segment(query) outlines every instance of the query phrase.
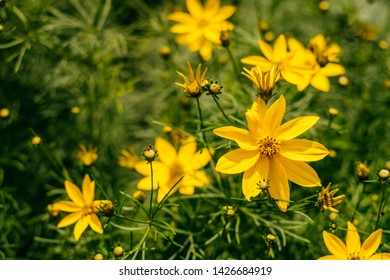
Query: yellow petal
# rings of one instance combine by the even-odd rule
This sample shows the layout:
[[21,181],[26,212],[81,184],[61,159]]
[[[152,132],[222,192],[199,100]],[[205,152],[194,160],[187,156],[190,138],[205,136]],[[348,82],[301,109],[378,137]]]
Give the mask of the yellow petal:
[[281,95],[279,99],[275,101],[267,111],[264,118],[265,128],[272,137],[275,137],[284,116],[285,111],[286,107],[286,103],[285,99],[283,95]]
[[72,213],[66,216],[61,220],[57,226],[59,228],[67,227],[68,226],[74,223],[80,219],[82,217],[83,213],[81,212],[74,212],[76,213]]
[[[221,7],[216,15],[214,16],[213,21],[216,22],[222,22],[230,17],[235,13],[236,9],[236,7],[232,6],[223,6],[225,7]],[[226,25],[225,23],[223,27],[226,28]],[[231,28],[227,28],[229,30],[233,29],[230,27]]]
[[279,37],[275,40],[274,47],[274,59],[278,62],[280,62],[284,60],[287,54],[287,44],[285,36],[282,34],[278,36]]
[[76,240],[79,240],[83,232],[85,231],[89,224],[89,216],[82,216],[78,221],[75,226],[74,229],[74,236]]
[[188,33],[193,31],[196,26],[187,24],[174,24],[170,29],[171,32],[174,33],[179,34],[183,34]]
[[315,75],[314,75],[311,81],[311,85],[315,88],[323,92],[328,92],[330,89],[330,83],[328,78],[324,75],[317,74]]
[[240,148],[229,152],[224,155],[218,160],[215,170],[219,172],[229,174],[233,174],[240,173],[247,170],[253,166],[259,158],[260,154],[257,150],[247,151]]
[[260,158],[256,163],[256,164],[246,171],[244,173],[242,180],[242,187],[243,193],[245,197],[248,201],[251,200],[251,197],[255,197],[263,191],[259,188],[258,183],[263,179],[267,181],[268,180],[268,176],[269,162],[268,158]]
[[84,206],[85,204],[84,198],[79,188],[75,185],[69,181],[65,181],[65,188],[68,195],[70,199],[80,206]]
[[182,144],[179,149],[177,157],[177,159],[179,162],[186,163],[188,164],[192,159],[196,151],[197,145],[196,141],[194,137],[188,137]]
[[86,174],[84,177],[82,185],[82,191],[84,198],[86,204],[88,205],[92,204],[92,203],[94,199],[95,187],[95,181],[91,181],[89,176]]
[[340,238],[339,239],[336,235],[326,232],[328,231],[323,231],[323,234],[324,242],[327,248],[332,255],[339,259],[344,259],[344,260],[348,259],[349,254],[347,249],[345,245]]
[[174,164],[175,161],[177,156],[177,153],[174,147],[166,140],[162,138],[158,137],[157,136],[156,141],[155,148],[158,153],[158,157],[160,161],[166,164],[170,165]]
[[327,64],[319,70],[320,74],[323,75],[330,77],[333,76],[337,76],[345,74],[345,68],[339,64],[333,63],[329,63]]
[[[281,70],[281,76],[288,82],[292,84],[297,85],[303,84],[306,85],[307,83],[304,74],[297,72],[296,69],[287,67],[286,67],[282,69]],[[301,86],[303,87],[299,87],[303,90],[305,87],[306,86]]]
[[176,21],[185,24],[191,25],[190,23],[194,21],[194,20],[188,13],[180,12],[174,12],[176,13],[169,14],[168,17],[169,20]]
[[277,160],[271,159],[269,162],[269,172],[268,176],[269,182],[269,186],[268,190],[272,198],[276,200],[276,204],[277,204],[281,211],[286,212],[289,203],[290,197],[290,191],[287,176],[283,167]]
[[304,139],[290,139],[281,143],[280,148],[280,154],[289,159],[299,161],[316,161],[321,159],[325,157],[329,152],[323,145],[317,142]]
[[321,257],[317,260],[341,260],[341,259],[333,255],[329,255]]
[[348,228],[346,236],[346,246],[349,253],[355,256],[356,254],[356,257],[359,253],[361,245],[360,237],[355,226],[350,222],[348,222]]
[[90,216],[89,224],[92,229],[96,232],[101,234],[103,233],[103,229],[100,221],[98,217],[95,213],[91,213]]
[[379,253],[375,254],[368,258],[368,260],[390,260],[390,253]]
[[280,155],[273,157],[280,162],[284,169],[289,180],[301,186],[310,187],[321,186],[320,180],[315,170],[305,162],[298,161],[294,161],[286,158]]
[[362,247],[361,245],[360,253],[359,255],[361,259],[367,259],[373,255],[375,253],[379,246],[381,242],[382,236],[382,229],[379,229],[372,233],[371,233],[369,237],[364,241]]
[[205,166],[210,162],[215,151],[211,147],[209,150],[206,148],[205,148],[200,151],[197,152],[194,156],[192,160],[191,165],[192,170],[197,170],[204,167]]
[[179,189],[179,193],[185,195],[190,195],[194,194],[195,190],[194,185],[181,185]]
[[58,210],[68,212],[77,212],[82,210],[82,207],[81,207],[72,201],[61,201],[54,203],[55,206]]
[[274,64],[265,58],[261,56],[253,55],[249,56],[247,56],[241,59],[240,61],[245,64],[254,65],[259,65],[260,68],[264,70],[262,71],[270,71],[272,67]]
[[200,2],[199,0],[187,0],[186,3],[187,8],[192,17],[193,17],[197,19],[201,20],[203,16],[203,7]]
[[257,149],[256,141],[250,132],[244,129],[239,128],[232,126],[224,126],[226,127],[221,127],[213,130],[214,133],[219,136],[227,139],[235,141],[239,146],[241,148],[247,150],[253,150]]
[[260,50],[261,50],[263,54],[268,60],[272,62],[276,62],[275,59],[274,52],[271,46],[263,40],[259,40],[258,42]]
[[295,137],[300,135],[312,127],[319,119],[319,117],[315,116],[302,116],[304,117],[299,117],[289,121],[280,126],[277,133],[277,139],[280,140],[287,140],[295,138]]

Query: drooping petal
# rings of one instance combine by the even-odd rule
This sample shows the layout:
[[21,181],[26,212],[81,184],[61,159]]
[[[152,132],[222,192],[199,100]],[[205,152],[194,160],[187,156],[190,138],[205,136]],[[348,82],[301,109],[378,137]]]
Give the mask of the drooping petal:
[[242,187],[243,193],[245,197],[248,201],[253,197],[255,197],[260,194],[262,190],[259,188],[258,183],[262,180],[268,180],[269,161],[268,158],[260,158],[256,163],[256,164],[246,171],[244,173],[242,180]]
[[[350,222],[348,222],[348,228],[346,236],[346,245],[348,252],[354,256],[358,256],[360,251],[361,245],[360,237],[355,226]],[[373,254],[375,252],[374,250]]]
[[275,101],[267,111],[264,118],[265,128],[272,137],[276,137],[277,135],[276,134],[284,116],[285,111],[286,107],[286,103],[285,99],[283,95],[281,95],[279,99]]
[[368,258],[368,260],[390,260],[390,253],[379,253],[375,254]]
[[82,206],[81,208],[79,205],[72,201],[60,201],[53,204],[55,205],[55,206],[58,210],[68,212],[78,212],[82,210]]
[[311,187],[321,186],[321,183],[317,173],[311,166],[304,162],[291,160],[280,155],[276,155],[274,158],[280,162],[284,169],[289,180],[295,183],[300,186]]
[[224,126],[226,127],[221,127],[213,130],[214,133],[219,136],[227,139],[235,141],[239,146],[241,148],[247,150],[253,150],[257,149],[256,141],[250,132],[244,129],[239,128],[232,126]]
[[277,204],[281,211],[286,212],[289,203],[290,197],[290,190],[286,173],[282,165],[276,159],[270,159],[269,162],[269,172],[268,176],[269,182],[269,186],[268,190],[272,198],[276,200],[276,204]]
[[79,240],[82,234],[87,228],[89,224],[90,217],[88,216],[82,216],[78,221],[75,226],[74,229],[74,236],[76,240]]
[[332,255],[339,259],[344,259],[344,260],[348,259],[349,254],[347,248],[341,239],[339,238],[335,235],[327,232],[328,231],[323,231],[323,236],[324,242],[327,248]]
[[240,148],[229,152],[224,155],[218,160],[215,170],[219,172],[229,174],[233,174],[240,173],[247,170],[253,166],[259,158],[261,156],[257,150],[248,151]]
[[103,233],[103,229],[100,221],[98,217],[95,213],[91,213],[90,216],[89,224],[92,229],[96,232],[101,234]]
[[280,154],[289,159],[299,161],[317,161],[325,157],[329,152],[323,145],[317,142],[304,139],[292,139],[285,141],[281,142],[280,147]]
[[292,139],[300,135],[305,132],[309,129],[315,124],[316,124],[319,119],[319,117],[315,116],[302,116],[304,117],[299,117],[289,121],[281,125],[278,130],[277,135],[277,139],[280,140],[287,140]]
[[72,213],[66,216],[58,223],[57,227],[60,228],[66,227],[76,222],[82,217],[83,213],[81,212],[74,212],[76,213]]
[[367,259],[373,255],[375,253],[379,246],[381,242],[382,236],[382,229],[379,229],[372,233],[371,233],[369,237],[364,241],[362,247],[361,245],[360,253],[359,255],[361,259]]
[[95,181],[91,181],[90,177],[87,175],[85,175],[82,185],[82,191],[84,198],[86,204],[88,205],[92,204],[92,203],[94,199],[95,189]]
[[158,137],[156,139],[155,148],[158,153],[158,156],[161,162],[166,163],[164,164],[172,165],[176,159],[177,155],[177,153],[174,147],[166,140],[162,138]]
[[79,188],[75,185],[69,181],[66,180],[65,182],[65,186],[66,192],[71,200],[75,202],[76,204],[80,206],[84,206],[85,204],[84,198]]

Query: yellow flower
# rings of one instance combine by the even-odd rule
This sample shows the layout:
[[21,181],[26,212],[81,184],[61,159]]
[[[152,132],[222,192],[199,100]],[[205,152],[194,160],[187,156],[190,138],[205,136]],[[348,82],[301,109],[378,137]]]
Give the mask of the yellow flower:
[[85,175],[82,185],[82,193],[76,185],[68,181],[65,181],[65,189],[71,201],[60,201],[55,203],[54,205],[56,209],[67,212],[72,212],[61,220],[57,226],[59,228],[63,228],[75,223],[74,232],[74,236],[76,240],[79,240],[82,234],[89,225],[95,232],[102,234],[103,230],[99,218],[95,213],[97,210],[95,207],[94,195],[95,191],[95,182],[90,180],[90,176]]
[[213,45],[221,45],[220,36],[221,31],[226,30],[234,30],[234,25],[230,22],[226,20],[233,15],[236,10],[235,6],[220,6],[220,0],[206,0],[204,7],[199,0],[187,0],[186,3],[187,9],[189,13],[177,12],[170,14],[168,18],[178,23],[171,27],[171,32],[177,34],[176,39],[179,44],[187,45],[191,52],[198,52],[205,61],[210,60],[212,56],[212,49]]
[[250,70],[244,68],[244,72],[240,72],[245,76],[255,85],[258,91],[259,96],[267,102],[272,96],[272,92],[274,89],[276,83],[280,77],[280,71],[278,65],[273,65],[270,71],[266,72],[262,71],[262,69],[257,65]]
[[319,64],[322,66],[326,65],[329,62],[339,62],[340,60],[338,56],[341,54],[341,49],[339,45],[335,43],[333,43],[329,45],[328,44],[329,39],[327,38],[322,34],[318,34],[309,40],[309,48],[315,55]]
[[208,82],[205,78],[208,68],[206,67],[201,77],[201,64],[198,65],[196,73],[196,76],[195,76],[191,66],[191,62],[187,61],[188,71],[190,78],[190,80],[183,74],[178,71],[176,71],[183,80],[184,83],[182,84],[176,82],[175,84],[183,88],[184,88],[184,92],[188,93],[191,97],[198,97],[202,94],[205,87],[207,86]]
[[241,59],[242,63],[253,65],[259,65],[263,71],[270,71],[273,65],[278,65],[280,71],[281,77],[291,84],[298,85],[304,82],[304,76],[310,74],[312,70],[306,63],[306,53],[299,50],[291,51],[288,50],[287,42],[285,36],[283,34],[279,35],[274,44],[273,48],[263,40],[259,39],[259,47],[265,57],[255,55],[247,56]]
[[370,170],[368,166],[366,161],[362,162],[358,161],[355,164],[355,169],[357,177],[362,181],[367,179],[370,173]]
[[93,148],[90,144],[88,147],[88,149],[82,144],[80,144],[79,147],[80,147],[80,151],[77,154],[78,158],[81,160],[84,165],[89,166],[93,164],[97,159],[98,157],[97,152],[97,148]]
[[325,210],[328,210],[335,213],[338,213],[339,211],[333,207],[341,203],[343,198],[345,198],[345,195],[341,195],[336,197],[333,196],[339,191],[339,189],[335,189],[329,192],[330,184],[331,186],[330,182],[326,188],[322,187],[322,189],[318,196],[317,202],[322,212]]
[[[231,126],[222,127],[214,130],[216,135],[235,141],[240,148],[229,152],[219,159],[216,166],[216,171],[228,174],[234,174],[244,172],[242,183],[243,194],[247,200],[258,195],[263,189],[267,189],[282,211],[286,211],[290,197],[289,180],[299,185],[307,187],[321,186],[321,182],[315,170],[303,161],[316,161],[322,159],[328,154],[328,150],[320,143],[303,139],[293,139],[313,126],[320,118],[315,116],[305,116],[294,119],[281,125],[286,106],[283,95],[268,108],[263,100],[258,97],[246,114],[248,125],[248,130]],[[267,182],[267,188],[260,188],[261,182]]]
[[[177,190],[182,194],[187,195],[194,194],[194,187],[201,187],[209,183],[209,179],[205,172],[201,168],[208,164],[211,159],[211,156],[207,149],[205,148],[197,152],[195,147],[197,147],[195,138],[191,136],[187,138],[185,142],[183,142],[178,151],[167,141],[161,138],[156,138],[155,147],[159,154],[158,161],[153,161],[153,187],[155,188],[159,187],[157,200],[161,201],[174,185],[183,177],[183,178],[170,193],[171,194]],[[145,176],[138,182],[137,187],[142,190],[151,190],[151,169],[147,161],[141,161],[135,165],[136,171]]]
[[118,164],[123,167],[131,169],[133,169],[135,165],[139,160],[139,158],[132,148],[127,150],[122,149],[121,152],[121,154],[118,159]]
[[325,244],[331,255],[329,255],[319,258],[321,260],[390,260],[390,253],[379,253],[375,254],[375,252],[378,248],[381,242],[382,234],[382,229],[379,229],[369,235],[367,239],[361,245],[360,237],[354,225],[350,222],[348,222],[348,229],[346,237],[346,244],[340,238],[333,234],[323,231],[323,236]]

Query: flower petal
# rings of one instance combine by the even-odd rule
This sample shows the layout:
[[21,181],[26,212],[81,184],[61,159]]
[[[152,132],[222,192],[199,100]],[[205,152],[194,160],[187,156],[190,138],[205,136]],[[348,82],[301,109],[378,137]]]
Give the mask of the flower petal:
[[202,6],[200,1],[198,0],[187,0],[186,3],[187,9],[191,15],[193,17],[197,19],[201,20],[203,16],[203,6]]
[[326,256],[324,256],[317,259],[319,260],[341,260],[341,259],[333,255],[328,255]]
[[312,77],[311,84],[314,88],[323,92],[329,92],[330,88],[330,83],[328,77],[324,75],[322,75],[318,73]]
[[58,210],[68,212],[77,212],[82,210],[82,207],[81,207],[74,202],[72,201],[60,201],[53,204]]
[[158,153],[158,157],[160,160],[162,162],[169,165],[173,165],[176,159],[177,155],[176,149],[166,140],[162,138],[158,137],[156,139],[155,148]]
[[240,148],[229,152],[224,155],[218,160],[215,170],[219,172],[229,174],[233,174],[240,173],[247,170],[253,166],[259,158],[261,156],[257,150],[250,151],[244,150]]
[[319,117],[315,116],[302,116],[304,117],[299,117],[289,121],[280,126],[277,133],[277,139],[280,140],[287,140],[295,138],[295,137],[300,135],[309,129],[315,124],[316,124],[319,119]]
[[177,156],[177,161],[188,164],[192,159],[194,155],[196,152],[197,144],[195,138],[191,136],[192,137],[188,137],[182,144],[179,149]]
[[260,50],[261,50],[263,54],[268,60],[272,62],[276,62],[275,60],[274,51],[272,47],[267,43],[263,40],[260,39],[258,42]]
[[90,216],[89,224],[92,229],[96,232],[101,234],[103,233],[103,229],[100,221],[98,217],[95,213],[91,213]]
[[275,61],[278,62],[280,62],[284,60],[287,54],[287,42],[285,36],[282,34],[278,36],[278,37],[275,41],[274,46],[274,50],[273,52]]
[[84,197],[83,196],[79,188],[75,185],[69,181],[66,180],[65,183],[65,188],[68,195],[70,199],[76,203],[77,205],[81,206],[81,207],[85,205]]
[[382,236],[382,229],[379,229],[374,232],[370,234],[370,235],[363,243],[362,248],[361,246],[359,257],[360,255],[360,259],[367,259],[373,255],[378,248],[381,242]]
[[375,254],[368,258],[368,260],[390,260],[390,253],[379,253]]
[[95,188],[95,181],[91,181],[90,177],[86,174],[83,180],[82,187],[82,191],[84,198],[86,204],[88,205],[92,204],[93,200],[94,200]]
[[244,64],[255,65],[259,65],[260,68],[264,71],[270,71],[272,67],[274,64],[265,58],[261,56],[255,55],[250,55],[252,56],[247,56],[241,59],[240,61]]
[[269,186],[268,190],[271,197],[276,200],[276,204],[277,204],[281,211],[286,212],[289,203],[290,197],[290,190],[286,173],[282,165],[274,158],[269,161],[269,172],[268,176],[269,182]]
[[344,259],[344,260],[348,259],[349,254],[347,248],[341,239],[339,238],[335,235],[327,232],[328,231],[323,231],[323,234],[324,242],[327,248],[332,255],[339,259]]
[[292,139],[285,141],[281,142],[280,147],[280,154],[289,159],[299,161],[317,161],[325,157],[329,152],[323,145],[317,142],[304,139]]
[[85,231],[89,224],[90,217],[88,216],[82,216],[78,221],[75,226],[74,229],[74,236],[77,241],[79,240],[83,232]]
[[211,149],[204,148],[196,153],[193,157],[191,164],[191,167],[193,171],[200,169],[207,165],[211,160],[212,159],[212,155],[214,155],[215,151],[214,149],[210,148]]
[[283,95],[281,95],[279,99],[275,101],[267,111],[264,120],[265,128],[272,137],[276,137],[276,134],[284,116],[285,111],[286,107],[286,103],[285,99]]
[[329,63],[324,66],[325,67],[320,68],[319,72],[323,75],[330,77],[331,76],[336,76],[345,74],[345,68],[339,64],[333,63]]
[[269,161],[268,158],[260,158],[256,163],[256,164],[246,171],[244,173],[242,180],[242,187],[243,193],[245,197],[248,201],[251,200],[251,197],[254,197],[261,193],[261,189],[259,188],[258,183],[262,180],[268,180]]
[[304,162],[291,160],[280,155],[275,156],[275,158],[280,161],[281,165],[283,166],[287,176],[289,180],[301,186],[310,187],[321,186],[321,183],[317,173],[311,166]]
[[74,223],[80,219],[82,217],[83,213],[84,212],[74,212],[76,213],[72,213],[66,216],[61,220],[57,226],[59,228],[67,227],[68,226]]
[[346,246],[348,250],[348,252],[354,256],[358,256],[360,250],[361,244],[360,237],[355,226],[350,222],[348,222],[348,228],[346,236]]
[[241,148],[247,150],[253,150],[257,149],[256,143],[256,139],[253,138],[252,134],[248,131],[244,129],[239,128],[232,126],[224,126],[226,127],[221,127],[213,130],[214,133],[219,136],[227,139],[235,141],[239,146]]

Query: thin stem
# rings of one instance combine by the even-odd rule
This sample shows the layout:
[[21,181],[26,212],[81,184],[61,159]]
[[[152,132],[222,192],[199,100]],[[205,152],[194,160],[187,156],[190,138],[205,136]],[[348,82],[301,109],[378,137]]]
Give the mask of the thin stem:
[[145,241],[149,233],[151,228],[149,227],[148,227],[142,238],[138,244],[129,252],[129,256],[130,255],[139,250],[139,249]]
[[232,124],[232,122],[228,116],[227,116],[222,108],[219,103],[217,98],[213,95],[212,96],[219,109],[223,115],[226,120],[231,124]]
[[353,214],[351,220],[352,221],[353,221],[356,211],[358,211],[358,208],[360,204],[362,195],[364,192],[366,187],[366,183],[364,181],[363,184],[362,190],[360,194],[357,202],[355,207],[354,208]]
[[237,66],[235,62],[235,60],[229,47],[226,47],[227,52],[229,57],[230,62],[231,61],[233,68],[234,71],[239,81],[240,79],[241,81],[241,76],[239,71],[238,70]]
[[152,210],[153,194],[153,186],[154,188],[153,183],[154,180],[153,175],[153,170],[152,161],[150,161],[149,164],[150,164],[151,178],[151,193],[150,202],[149,213],[149,217],[153,216],[152,215]]
[[100,184],[95,176],[91,170],[89,170],[89,174],[93,180],[94,182],[95,180],[96,185],[102,193],[103,195],[106,199],[111,201],[110,197],[107,194],[104,190],[103,188]]
[[385,201],[384,196],[385,196],[384,191],[385,193],[385,187],[383,183],[382,184],[381,188],[382,186],[381,200],[378,212],[377,217],[375,228],[375,230],[378,229],[379,222],[382,212],[383,202]]

